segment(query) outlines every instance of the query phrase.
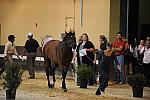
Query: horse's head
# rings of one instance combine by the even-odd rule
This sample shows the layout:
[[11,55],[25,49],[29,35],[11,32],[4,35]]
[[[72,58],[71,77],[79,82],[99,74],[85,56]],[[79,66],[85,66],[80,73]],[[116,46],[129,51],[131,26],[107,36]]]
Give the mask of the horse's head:
[[68,34],[65,30],[65,34],[66,34],[63,40],[63,41],[67,41],[68,46],[74,49],[76,48],[76,42],[75,31],[69,31],[69,32]]

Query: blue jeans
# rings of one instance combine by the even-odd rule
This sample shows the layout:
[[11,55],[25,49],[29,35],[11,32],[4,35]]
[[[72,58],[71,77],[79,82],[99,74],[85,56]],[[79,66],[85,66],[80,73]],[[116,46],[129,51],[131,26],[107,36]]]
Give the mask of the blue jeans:
[[120,82],[125,83],[125,72],[124,59],[124,55],[118,55],[120,56],[116,56],[116,57],[121,68],[121,70],[118,69],[116,64],[114,65],[115,73],[115,77],[114,81],[116,82]]
[[80,64],[82,64],[82,57],[80,57]]

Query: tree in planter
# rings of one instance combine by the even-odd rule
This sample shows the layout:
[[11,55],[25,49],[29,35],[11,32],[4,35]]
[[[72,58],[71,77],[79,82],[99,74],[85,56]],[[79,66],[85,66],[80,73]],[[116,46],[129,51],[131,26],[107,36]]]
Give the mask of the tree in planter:
[[6,89],[6,100],[9,99],[15,99],[16,91],[17,87],[18,88],[22,81],[22,77],[23,71],[21,69],[20,64],[19,66],[18,62],[12,62],[14,63],[9,64],[11,63],[7,63],[5,66],[5,71],[3,75],[3,79],[5,80],[5,85],[4,86]]
[[77,76],[79,80],[80,89],[81,88],[87,88],[87,83],[89,82],[87,82],[89,78],[93,75],[93,71],[88,65],[84,64],[83,64],[78,67]]
[[134,74],[136,75],[129,75],[127,79],[128,84],[132,87],[133,93],[133,97],[143,97],[143,89],[145,82],[145,77],[143,75],[139,74]]

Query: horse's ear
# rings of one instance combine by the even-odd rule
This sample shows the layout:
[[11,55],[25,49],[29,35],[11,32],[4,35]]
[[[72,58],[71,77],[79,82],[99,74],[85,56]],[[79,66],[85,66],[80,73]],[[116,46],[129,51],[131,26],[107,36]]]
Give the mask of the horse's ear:
[[43,37],[39,37],[41,38],[42,41],[43,39]]
[[65,34],[68,35],[68,33],[69,32],[65,31]]
[[75,31],[73,29],[72,33],[75,35]]
[[72,33],[71,27],[69,33]]

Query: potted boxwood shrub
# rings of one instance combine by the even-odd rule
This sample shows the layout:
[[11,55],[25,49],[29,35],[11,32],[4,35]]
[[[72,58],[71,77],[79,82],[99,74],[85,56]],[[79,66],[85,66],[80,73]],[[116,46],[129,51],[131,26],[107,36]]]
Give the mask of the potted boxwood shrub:
[[5,72],[3,74],[3,78],[5,82],[4,86],[6,90],[6,100],[11,100],[9,99],[13,100],[11,99],[15,100],[16,94],[16,89],[18,88],[22,81],[22,77],[23,71],[21,69],[20,64],[19,66],[18,62],[13,62],[12,64],[8,63],[5,65]]
[[81,88],[87,88],[88,80],[91,76],[93,72],[89,66],[85,64],[81,64],[83,65],[78,66],[77,75],[79,82],[80,89]]
[[128,84],[132,87],[133,93],[133,97],[143,97],[143,89],[145,82],[145,77],[143,75],[139,74],[134,74],[136,75],[129,75],[127,79]]

